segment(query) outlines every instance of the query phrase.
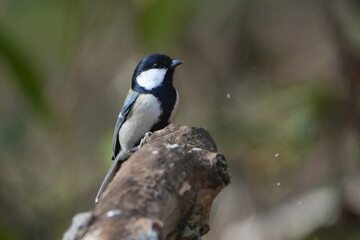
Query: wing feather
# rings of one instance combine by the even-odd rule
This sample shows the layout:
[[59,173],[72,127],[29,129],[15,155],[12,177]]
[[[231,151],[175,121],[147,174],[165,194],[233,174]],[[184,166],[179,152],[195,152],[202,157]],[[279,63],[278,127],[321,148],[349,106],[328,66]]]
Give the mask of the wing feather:
[[137,92],[130,90],[125,100],[116,123],[114,131],[113,140],[113,155],[112,160],[114,160],[121,150],[121,148],[119,140],[119,131],[123,123],[124,123],[128,116],[130,111],[136,100],[139,95]]

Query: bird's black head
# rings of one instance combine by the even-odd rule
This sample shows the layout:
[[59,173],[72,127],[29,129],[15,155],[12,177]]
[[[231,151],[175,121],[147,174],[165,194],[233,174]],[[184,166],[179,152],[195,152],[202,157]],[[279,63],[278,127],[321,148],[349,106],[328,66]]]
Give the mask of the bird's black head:
[[169,56],[161,54],[151,54],[140,61],[135,70],[132,79],[132,89],[135,90],[150,91],[159,87],[164,86],[168,86],[172,87],[172,82],[174,71],[176,66],[180,65],[184,61],[178,60],[172,60]]

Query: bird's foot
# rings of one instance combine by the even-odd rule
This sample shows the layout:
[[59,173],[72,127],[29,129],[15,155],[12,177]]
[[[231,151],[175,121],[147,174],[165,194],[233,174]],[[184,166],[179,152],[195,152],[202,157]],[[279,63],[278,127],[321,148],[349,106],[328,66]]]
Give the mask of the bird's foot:
[[140,141],[139,145],[134,147],[130,150],[130,152],[134,152],[138,150],[144,145],[146,140],[151,136],[152,132],[148,131],[150,132],[146,132],[144,135],[144,136]]

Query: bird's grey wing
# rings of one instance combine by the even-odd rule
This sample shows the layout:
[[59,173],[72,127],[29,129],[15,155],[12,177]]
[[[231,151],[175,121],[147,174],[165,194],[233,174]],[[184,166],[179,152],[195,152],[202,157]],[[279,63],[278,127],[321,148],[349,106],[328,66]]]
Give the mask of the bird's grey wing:
[[125,121],[127,118],[132,107],[136,100],[139,95],[140,94],[131,90],[130,90],[125,100],[122,108],[120,112],[115,126],[113,138],[113,155],[112,160],[114,160],[121,150],[121,148],[119,140],[119,131],[122,125]]
[[140,94],[131,90],[130,90],[128,95],[124,102],[123,106],[121,110],[115,126],[113,141],[113,155],[112,159],[114,160],[103,181],[99,189],[95,199],[95,203],[98,203],[101,195],[105,190],[105,189],[110,182],[114,177],[116,173],[120,167],[122,163],[128,156],[127,154],[121,151],[121,148],[119,140],[119,131],[122,125],[125,121],[127,118],[132,107],[136,100],[139,95]]

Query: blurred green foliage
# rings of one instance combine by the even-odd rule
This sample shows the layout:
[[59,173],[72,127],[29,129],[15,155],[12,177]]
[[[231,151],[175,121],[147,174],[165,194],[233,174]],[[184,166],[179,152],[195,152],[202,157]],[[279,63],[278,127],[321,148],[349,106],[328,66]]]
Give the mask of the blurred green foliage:
[[1,58],[5,63],[14,76],[13,81],[17,86],[20,91],[25,97],[27,101],[35,110],[37,113],[44,114],[48,112],[48,107],[42,93],[42,85],[41,81],[40,76],[37,69],[33,66],[34,62],[29,59],[35,59],[27,56],[16,43],[10,32],[6,30],[5,26],[0,25],[0,54]]
[[11,239],[15,240],[22,239],[20,235],[15,231],[17,230],[11,230],[6,224],[0,223],[0,239]]
[[139,1],[138,5],[137,20],[138,23],[136,28],[138,32],[138,36],[139,42],[151,49],[157,49],[161,50],[161,48],[175,46],[180,43],[186,27],[189,23],[188,20],[191,15],[195,5],[193,1],[157,0],[159,1]]

